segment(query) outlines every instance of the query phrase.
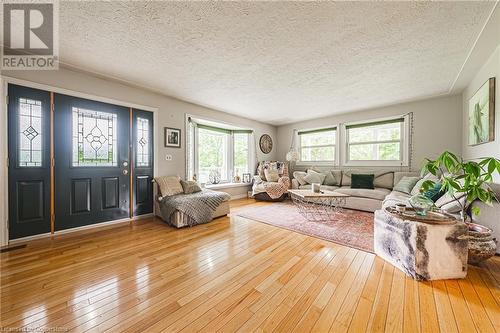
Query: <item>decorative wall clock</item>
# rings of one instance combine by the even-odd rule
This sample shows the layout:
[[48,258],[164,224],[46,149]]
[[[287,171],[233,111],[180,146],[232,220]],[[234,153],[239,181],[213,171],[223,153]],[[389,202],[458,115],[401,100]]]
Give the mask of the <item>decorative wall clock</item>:
[[273,145],[273,142],[271,137],[267,134],[263,134],[260,138],[259,143],[260,148],[263,153],[266,154],[270,153],[272,149]]

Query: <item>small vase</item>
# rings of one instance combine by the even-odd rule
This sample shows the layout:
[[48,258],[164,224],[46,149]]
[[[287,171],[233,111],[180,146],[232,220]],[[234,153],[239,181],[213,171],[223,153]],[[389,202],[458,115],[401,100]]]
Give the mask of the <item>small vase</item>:
[[434,202],[422,194],[418,194],[414,196],[413,196],[409,199],[409,203],[415,211],[416,214],[421,216],[425,216],[429,210],[433,207],[434,203]]

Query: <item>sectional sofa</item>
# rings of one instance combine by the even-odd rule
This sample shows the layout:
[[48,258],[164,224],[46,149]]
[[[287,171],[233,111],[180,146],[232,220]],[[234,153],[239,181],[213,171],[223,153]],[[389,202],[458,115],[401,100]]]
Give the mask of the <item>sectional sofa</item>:
[[[386,170],[341,170],[335,169],[333,170],[315,170],[325,175],[325,180],[320,187],[323,190],[329,190],[349,195],[346,201],[346,208],[372,212],[386,206],[401,203],[407,204],[410,197],[419,193],[420,188],[414,187],[409,193],[405,193],[393,190],[396,184],[405,176],[417,177],[421,174],[417,172],[406,172]],[[374,174],[374,189],[363,189],[351,188],[351,178],[352,174]],[[446,194],[436,201],[435,206],[451,213],[456,213],[460,210],[458,203]],[[297,171],[293,172],[292,189],[311,189],[312,185],[307,183],[304,179],[305,172]]]

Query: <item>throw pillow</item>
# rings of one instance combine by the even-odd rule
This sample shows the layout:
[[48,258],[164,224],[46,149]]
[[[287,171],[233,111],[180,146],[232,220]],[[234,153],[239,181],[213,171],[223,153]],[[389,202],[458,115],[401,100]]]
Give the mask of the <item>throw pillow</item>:
[[430,199],[434,202],[435,202],[444,194],[441,190],[442,183],[435,183],[434,187],[424,192],[423,193],[424,196]]
[[308,184],[317,183],[322,184],[326,176],[323,174],[312,170],[308,170],[307,173],[307,174],[304,178],[304,179]]
[[423,183],[423,182],[427,179],[423,178],[419,180],[418,180],[416,184],[414,186],[410,193],[412,196],[415,195],[419,194]]
[[438,182],[438,178],[435,176],[431,174],[427,174],[421,179],[417,182],[411,191],[410,195],[416,195],[420,193],[423,182],[427,180],[431,180],[435,182]]
[[304,180],[304,177],[308,174],[305,172],[300,171],[296,171],[293,173],[293,177],[298,181],[301,186],[307,184],[307,181]]
[[352,174],[351,177],[351,188],[368,189],[374,189],[374,184],[373,186],[375,176],[373,175],[375,174]]
[[265,169],[264,171],[266,180],[269,182],[277,182],[279,178],[279,173],[277,169]]
[[257,172],[259,177],[260,177],[262,181],[266,181],[264,169],[264,165],[260,161]]
[[394,190],[408,194],[410,194],[412,190],[420,179],[420,177],[403,176],[399,182],[394,186]]
[[331,171],[327,171],[325,175],[325,178],[323,183],[324,185],[333,186],[338,185],[338,182],[336,178],[335,177],[334,173]]
[[196,181],[188,181],[180,180],[180,182],[184,192],[184,194],[189,194],[199,192],[202,190]]
[[156,177],[155,180],[157,183],[159,187],[162,196],[169,196],[179,194],[184,192],[184,191],[180,182],[180,178],[177,176],[162,176],[160,177]]
[[[466,204],[466,195],[462,192],[456,192],[455,194],[455,198],[453,198],[450,194],[446,193],[443,194],[440,198],[436,200],[435,205],[439,208],[449,213],[455,214],[460,212],[462,207],[461,206]],[[454,199],[456,198],[457,200]],[[456,201],[459,200],[458,202]]]

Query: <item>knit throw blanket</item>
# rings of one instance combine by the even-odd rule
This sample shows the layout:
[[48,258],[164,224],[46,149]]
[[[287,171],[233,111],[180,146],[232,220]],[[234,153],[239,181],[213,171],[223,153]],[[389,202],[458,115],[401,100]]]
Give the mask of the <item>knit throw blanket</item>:
[[211,222],[213,214],[221,203],[230,199],[230,194],[205,189],[200,192],[189,194],[182,194],[165,197],[162,198],[160,202],[160,210],[162,218],[169,223],[171,215],[177,210],[185,214],[190,217],[189,224],[191,226]]

